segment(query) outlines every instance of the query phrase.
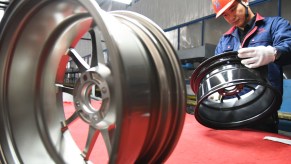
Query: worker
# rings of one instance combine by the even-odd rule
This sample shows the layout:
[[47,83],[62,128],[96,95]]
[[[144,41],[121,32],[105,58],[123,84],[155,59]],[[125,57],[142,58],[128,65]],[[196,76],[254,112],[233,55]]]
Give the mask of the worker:
[[[212,5],[217,17],[222,16],[232,26],[220,39],[217,45],[215,52],[216,55],[230,51],[238,51],[238,57],[242,59],[241,63],[249,68],[256,68],[261,66],[268,65],[268,79],[272,86],[279,90],[282,95],[283,93],[283,73],[282,66],[284,65],[291,64],[291,27],[288,21],[281,17],[263,17],[258,13],[254,13],[249,6],[249,0],[212,0]],[[272,115],[261,120],[255,124],[250,126],[249,128],[270,132],[278,133],[278,114],[276,110]]]

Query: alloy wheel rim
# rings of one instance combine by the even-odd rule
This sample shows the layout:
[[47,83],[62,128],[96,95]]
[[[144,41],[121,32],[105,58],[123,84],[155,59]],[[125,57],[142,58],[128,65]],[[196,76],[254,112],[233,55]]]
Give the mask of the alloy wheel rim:
[[195,108],[195,117],[199,123],[205,126],[216,129],[233,129],[245,127],[271,114],[275,111],[277,111],[282,101],[282,97],[278,90],[271,86],[267,80],[267,67],[263,67],[256,69],[250,69],[241,64],[240,60],[237,56],[237,52],[228,52],[210,58],[200,64],[192,74],[190,84],[193,91],[197,96],[197,105]]
[[[0,42],[2,46],[0,51],[1,67],[1,93],[0,97],[1,111],[0,125],[5,134],[1,138],[1,154],[3,163],[37,163],[42,162],[67,163],[86,163],[90,158],[90,154],[97,137],[101,134],[106,144],[110,163],[132,163],[141,159],[148,162],[165,161],[173,150],[179,138],[183,126],[185,110],[185,90],[182,72],[179,66],[179,61],[173,49],[159,28],[143,16],[131,13],[127,16],[121,13],[109,14],[101,10],[95,1],[68,0],[60,1],[28,1],[19,2],[13,1],[6,12],[1,25]],[[97,26],[101,32],[106,44],[110,58],[110,64],[93,62],[88,66],[73,49],[82,36]],[[89,128],[85,149],[81,150],[76,144],[67,127],[76,119],[81,117],[88,124]],[[64,77],[66,64],[70,57],[76,62],[81,73],[81,77],[74,88],[64,86]],[[93,84],[104,90],[101,108],[95,111],[90,106],[88,95]],[[65,120],[62,97],[63,93],[68,93],[74,96],[74,103],[76,111],[71,117]],[[134,22],[131,17],[138,17],[138,21],[147,22],[148,27],[155,27],[156,33],[151,35],[144,26]],[[154,131],[153,127],[155,123],[159,123],[158,129],[163,132]],[[154,150],[154,144],[160,142],[159,150]],[[157,135],[154,140],[149,139],[153,133]],[[174,132],[171,132],[171,120],[174,125]],[[162,43],[153,43],[153,37]],[[170,140],[166,138],[167,134],[171,134]],[[168,53],[158,52],[163,49]],[[162,143],[169,143],[165,148]],[[148,153],[141,153],[146,149]],[[31,151],[26,151],[29,146]],[[153,158],[148,154],[154,154]],[[23,17],[19,18],[20,13]]]

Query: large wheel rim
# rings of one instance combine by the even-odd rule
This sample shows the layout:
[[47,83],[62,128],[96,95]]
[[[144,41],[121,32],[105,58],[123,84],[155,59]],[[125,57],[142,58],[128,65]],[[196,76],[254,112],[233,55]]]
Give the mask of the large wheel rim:
[[216,129],[232,129],[244,127],[253,123],[254,123],[278,110],[279,107],[282,102],[281,94],[267,82],[267,67],[263,67],[256,69],[250,69],[241,64],[240,60],[237,56],[237,52],[228,52],[226,53],[212,57],[201,63],[193,73],[190,81],[192,89],[197,96],[197,105],[195,109],[195,117],[199,123],[205,126]]
[[[109,163],[132,163],[136,161],[151,162],[162,162],[166,160],[174,148],[181,133],[185,111],[185,86],[178,59],[173,49],[159,28],[143,16],[129,12],[109,14],[102,11],[94,1],[71,0],[57,1],[13,1],[6,12],[1,25],[0,51],[1,79],[1,107],[1,130],[6,135],[1,135],[1,149],[2,163],[83,163],[90,159],[91,148],[100,132],[105,140],[109,157]],[[110,58],[110,65],[98,63],[89,66],[84,63],[73,49],[80,37],[92,28],[94,23],[101,32],[106,44]],[[67,128],[77,117],[81,117],[90,127],[85,150],[81,151],[74,142]],[[83,73],[74,88],[68,88],[63,86],[64,69],[70,55]],[[97,111],[91,108],[88,94],[91,85],[97,85],[102,91],[102,107]],[[69,119],[64,120],[62,96],[64,92],[73,94],[76,111]]]

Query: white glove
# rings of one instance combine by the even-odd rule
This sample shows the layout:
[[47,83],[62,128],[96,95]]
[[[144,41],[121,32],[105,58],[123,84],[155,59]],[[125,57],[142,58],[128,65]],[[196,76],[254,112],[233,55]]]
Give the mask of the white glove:
[[263,46],[260,46],[256,47],[242,48],[238,50],[238,56],[239,58],[243,58],[243,60],[241,60],[241,63],[245,65],[246,67],[251,68],[256,68],[261,66],[266,65],[270,63],[275,61],[275,57],[276,51],[272,46],[266,46],[268,47]]

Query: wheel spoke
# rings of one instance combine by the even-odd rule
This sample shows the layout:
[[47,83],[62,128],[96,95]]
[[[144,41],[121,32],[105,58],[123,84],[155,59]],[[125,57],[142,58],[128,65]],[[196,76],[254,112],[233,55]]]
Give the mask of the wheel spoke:
[[238,94],[234,95],[238,98],[236,99],[241,99],[240,95]]
[[94,146],[99,134],[99,131],[94,128],[95,127],[89,126],[89,130],[87,139],[85,147],[83,151],[83,154],[82,154],[86,162],[87,160],[88,162],[91,153],[93,149]]
[[114,132],[114,128],[107,128],[109,129],[105,129],[101,130],[101,134],[105,143],[107,150],[108,154],[110,154],[112,149],[112,141],[111,143],[112,139],[112,136]]
[[97,46],[95,34],[94,29],[93,29],[89,31],[89,33],[91,36],[92,52],[91,67],[97,66],[98,65],[97,50]]
[[63,85],[57,84],[56,86],[62,89],[60,90],[65,93],[67,93],[71,95],[73,95],[74,88],[65,86]]
[[101,36],[98,30],[96,29],[98,28],[94,28],[90,30],[89,33],[91,37],[92,53],[91,65],[89,66],[93,67],[98,66],[98,63],[102,63],[104,64],[105,62],[102,49],[101,40]]
[[221,103],[223,103],[223,101],[225,97],[226,96],[222,96],[220,100]]
[[78,114],[79,113],[75,112],[67,119],[68,120],[62,121],[62,132],[66,131],[68,128],[68,126],[78,118]]
[[90,68],[90,67],[78,53],[74,48],[70,48],[69,51],[69,55],[76,64],[77,65],[80,72],[84,72]]

